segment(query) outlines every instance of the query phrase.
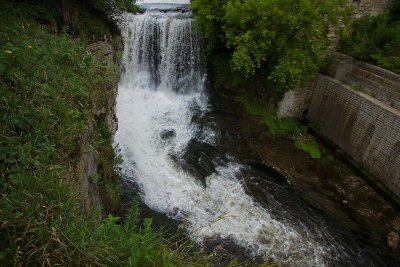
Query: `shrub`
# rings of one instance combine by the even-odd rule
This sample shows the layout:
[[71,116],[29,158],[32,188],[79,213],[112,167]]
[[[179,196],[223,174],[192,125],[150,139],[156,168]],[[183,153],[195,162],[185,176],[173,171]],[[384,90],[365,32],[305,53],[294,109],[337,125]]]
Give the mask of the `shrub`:
[[339,49],[343,52],[354,56],[357,58],[388,69],[398,73],[400,73],[400,24],[399,11],[400,1],[396,0],[390,12],[385,13],[374,17],[370,16],[363,17],[355,21],[347,31],[342,31],[341,38]]

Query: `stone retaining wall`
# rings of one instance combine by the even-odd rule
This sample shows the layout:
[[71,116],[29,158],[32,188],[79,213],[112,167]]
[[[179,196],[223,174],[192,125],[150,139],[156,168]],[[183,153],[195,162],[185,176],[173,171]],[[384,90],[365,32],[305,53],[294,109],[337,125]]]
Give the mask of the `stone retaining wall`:
[[277,116],[279,118],[289,117],[302,119],[305,115],[306,111],[308,108],[309,103],[312,93],[314,85],[314,78],[312,78],[310,82],[306,86],[302,87],[298,86],[293,90],[286,92],[284,96],[278,105]]
[[325,74],[346,84],[347,84],[355,90],[358,90],[371,96],[381,101],[390,106],[400,110],[400,76],[394,73],[376,66],[371,65],[354,59],[346,55],[338,53],[334,53],[333,62],[327,70]]
[[321,74],[317,77],[309,110],[308,117],[311,121],[321,128],[326,135],[335,143],[360,163],[368,170],[377,177],[383,181],[386,186],[400,197],[400,111],[360,91],[356,91],[351,87],[339,81]]

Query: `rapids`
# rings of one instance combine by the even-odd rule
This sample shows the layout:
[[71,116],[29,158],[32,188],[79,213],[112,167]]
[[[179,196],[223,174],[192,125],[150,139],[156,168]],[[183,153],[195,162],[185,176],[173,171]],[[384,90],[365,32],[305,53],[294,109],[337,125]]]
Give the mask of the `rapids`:
[[197,142],[201,146],[214,148],[218,145],[219,133],[210,125],[202,125],[199,119],[212,108],[209,104],[206,88],[207,79],[202,50],[202,41],[194,29],[194,23],[190,13],[173,11],[168,12],[156,10],[171,4],[187,4],[188,1],[147,1],[138,1],[139,6],[157,6],[140,15],[124,14],[124,23],[121,27],[125,45],[122,72],[118,90],[117,103],[117,114],[119,126],[115,136],[115,144],[119,149],[124,161],[121,166],[123,178],[135,184],[138,189],[141,199],[148,207],[177,221],[184,223],[189,236],[200,245],[209,239],[229,240],[245,250],[251,256],[274,260],[294,266],[341,266],[351,258],[358,258],[357,262],[362,262],[362,254],[342,242],[342,238],[326,224],[321,217],[298,209],[314,219],[303,218],[299,216],[277,217],[272,210],[275,206],[279,211],[292,208],[272,197],[269,206],[262,205],[246,192],[243,174],[250,167],[226,153],[217,153],[212,156],[202,152],[196,161],[206,161],[209,170],[202,180],[187,169],[187,154],[192,143]]

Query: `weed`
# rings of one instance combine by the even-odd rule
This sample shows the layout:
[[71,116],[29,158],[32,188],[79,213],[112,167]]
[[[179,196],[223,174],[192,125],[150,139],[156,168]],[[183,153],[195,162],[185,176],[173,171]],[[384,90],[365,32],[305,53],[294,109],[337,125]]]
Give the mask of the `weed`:
[[273,110],[268,108],[270,105],[263,100],[249,97],[245,96],[235,96],[235,101],[243,105],[247,112],[251,114],[259,117],[262,122],[268,126],[270,133],[277,135],[286,135],[290,134],[292,135],[296,135],[307,132],[307,127],[303,126],[296,120],[292,118],[288,118],[278,119],[275,115]]
[[303,151],[309,154],[312,159],[320,159],[321,157],[321,152],[318,145],[315,140],[301,140],[299,139],[295,141],[295,147],[302,151]]

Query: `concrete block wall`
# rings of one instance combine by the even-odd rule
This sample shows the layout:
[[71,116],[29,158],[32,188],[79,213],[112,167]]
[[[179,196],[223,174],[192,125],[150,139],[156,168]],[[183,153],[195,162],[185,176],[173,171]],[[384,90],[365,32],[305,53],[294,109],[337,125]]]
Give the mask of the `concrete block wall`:
[[309,102],[313,91],[314,83],[314,77],[309,83],[304,86],[299,86],[294,89],[295,90],[291,90],[287,91],[278,105],[277,116],[279,118],[289,117],[301,119],[308,108]]
[[333,53],[333,61],[329,68],[327,69],[326,74],[331,77],[349,85],[355,90],[358,90],[367,94],[381,101],[390,106],[400,110],[400,75],[394,73],[376,66],[362,62],[343,54],[337,53]]
[[383,12],[385,10],[391,5],[393,0],[349,0],[349,3],[353,5],[355,8],[356,13],[356,17],[360,17],[364,15],[376,15]]
[[328,138],[329,138],[361,164],[374,175],[383,181],[386,186],[400,197],[400,111],[360,91],[356,91],[351,87],[339,81],[321,74],[317,76],[308,115],[309,119],[324,131]]

